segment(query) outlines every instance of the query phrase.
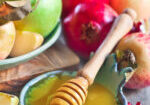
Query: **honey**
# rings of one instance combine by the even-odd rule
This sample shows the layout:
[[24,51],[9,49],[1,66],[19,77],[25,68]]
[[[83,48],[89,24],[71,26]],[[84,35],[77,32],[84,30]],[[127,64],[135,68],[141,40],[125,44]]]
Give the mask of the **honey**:
[[[26,100],[25,101],[26,105],[49,105],[50,101],[52,96],[61,85],[62,84],[66,82],[68,80],[72,78],[68,76],[52,76],[54,77],[49,77],[41,81],[29,89],[29,90],[26,96]],[[117,105],[116,99],[115,98],[112,94],[111,92],[110,92],[105,88],[99,84],[98,83],[94,83],[89,89],[88,91],[88,95],[86,101],[87,102],[83,105]]]

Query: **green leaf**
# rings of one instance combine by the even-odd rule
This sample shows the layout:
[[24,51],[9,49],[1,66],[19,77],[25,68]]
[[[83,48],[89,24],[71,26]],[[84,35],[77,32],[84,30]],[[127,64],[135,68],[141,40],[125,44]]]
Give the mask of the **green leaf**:
[[125,99],[125,96],[123,94],[122,89],[124,86],[126,79],[125,73],[126,74],[128,72],[132,72],[133,69],[130,67],[123,68],[122,70],[118,70],[117,66],[116,55],[114,54],[112,54],[108,56],[105,61],[99,72],[96,77],[95,82],[99,83],[105,87],[110,91],[111,91],[116,98],[118,98],[119,103],[127,103]]

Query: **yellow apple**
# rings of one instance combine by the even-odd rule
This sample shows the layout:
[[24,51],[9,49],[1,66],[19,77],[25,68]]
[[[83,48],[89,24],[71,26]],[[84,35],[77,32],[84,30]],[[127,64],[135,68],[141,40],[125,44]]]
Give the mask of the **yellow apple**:
[[9,22],[5,24],[0,26],[0,60],[2,60],[6,58],[7,58],[11,51],[13,47],[15,40],[16,32],[15,27],[13,22]]
[[23,55],[32,51],[38,48],[42,44],[44,40],[43,36],[37,33],[28,31],[23,31],[17,30],[16,33],[16,39],[12,50],[10,54],[11,57],[14,57]]

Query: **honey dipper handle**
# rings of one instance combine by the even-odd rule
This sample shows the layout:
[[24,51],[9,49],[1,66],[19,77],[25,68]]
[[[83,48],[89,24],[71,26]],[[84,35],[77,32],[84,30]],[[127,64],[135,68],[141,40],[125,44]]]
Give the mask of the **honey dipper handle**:
[[95,54],[83,68],[78,72],[78,76],[81,76],[87,79],[89,83],[90,86],[93,82],[97,73],[102,65],[107,55],[112,51],[115,46],[123,36],[129,32],[132,28],[133,26],[133,22],[136,18],[136,14],[134,10],[130,9],[126,9],[122,14],[118,16],[113,25],[111,29],[103,43],[97,50]]

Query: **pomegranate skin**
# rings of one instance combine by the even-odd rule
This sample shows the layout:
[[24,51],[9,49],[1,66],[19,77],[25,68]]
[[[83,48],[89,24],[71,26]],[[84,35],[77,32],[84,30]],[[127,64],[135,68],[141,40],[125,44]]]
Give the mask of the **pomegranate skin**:
[[63,4],[63,12],[62,16],[63,18],[69,15],[74,9],[78,4],[83,3],[97,2],[102,4],[107,3],[105,4],[109,4],[109,0],[62,0]]
[[125,87],[131,89],[139,89],[144,88],[150,86],[150,74],[149,70],[145,69],[140,70],[142,71],[136,72],[135,72],[131,79],[126,83]]
[[67,43],[70,48],[85,58],[89,57],[90,53],[95,51],[99,46],[102,43],[111,27],[114,20],[118,15],[111,7],[106,4],[96,3],[86,3],[82,4],[79,4],[75,9],[69,16],[65,18],[63,22],[64,30],[64,35]]
[[141,33],[133,33],[124,37],[125,38],[122,38],[116,47],[116,50],[124,51],[125,50],[129,50],[133,52],[135,56],[136,60],[137,66],[135,69],[135,71],[133,75],[130,80],[129,80],[125,86],[126,88],[133,89],[137,89],[144,88],[148,86],[150,86],[150,36],[148,34],[144,34],[140,32]]
[[142,23],[140,20],[139,22],[135,23],[134,24],[133,28],[132,29],[129,33],[129,34],[126,35],[132,34],[130,33],[143,32],[141,28],[143,24]]

